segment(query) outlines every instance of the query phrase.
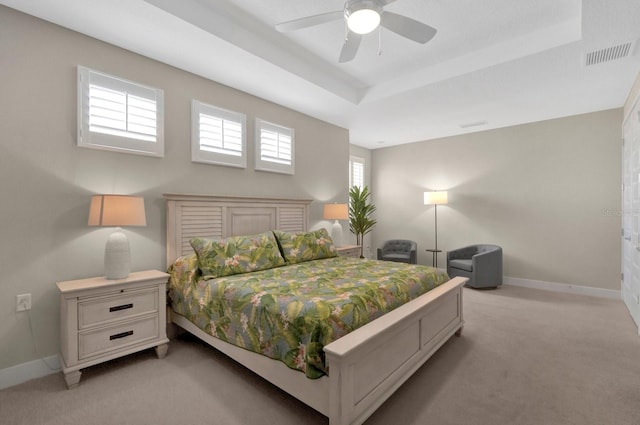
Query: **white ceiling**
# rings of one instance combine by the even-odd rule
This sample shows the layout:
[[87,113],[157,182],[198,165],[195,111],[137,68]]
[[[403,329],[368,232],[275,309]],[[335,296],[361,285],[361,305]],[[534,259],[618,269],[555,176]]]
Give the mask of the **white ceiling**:
[[[279,22],[342,9],[344,0],[0,0],[2,4],[291,108],[348,129],[352,143],[371,149],[620,107],[640,68],[639,42],[625,58],[585,67],[585,53],[640,39],[640,4],[639,0],[396,0],[384,9],[411,17],[439,29],[435,38],[423,46],[384,29],[365,35],[355,60],[341,65],[337,60],[345,36],[344,22],[336,21],[289,33],[280,33],[273,28]],[[381,36],[381,55],[377,52]]]

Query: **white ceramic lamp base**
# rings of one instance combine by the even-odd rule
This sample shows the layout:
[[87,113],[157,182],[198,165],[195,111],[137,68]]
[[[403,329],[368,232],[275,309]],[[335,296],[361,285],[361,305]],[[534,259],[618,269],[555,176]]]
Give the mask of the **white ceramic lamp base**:
[[331,237],[333,241],[334,246],[337,247],[342,247],[343,245],[343,230],[341,225],[338,220],[335,220],[331,230]]
[[105,247],[105,255],[104,259],[105,275],[106,279],[120,279],[125,278],[129,275],[131,262],[130,247],[128,239],[121,229],[117,228],[108,238]]

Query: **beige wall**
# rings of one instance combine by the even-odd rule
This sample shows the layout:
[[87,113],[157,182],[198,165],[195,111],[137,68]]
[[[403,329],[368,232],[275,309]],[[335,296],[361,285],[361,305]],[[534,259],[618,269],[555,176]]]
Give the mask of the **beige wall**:
[[[349,144],[347,131],[247,94],[0,6],[0,221],[2,228],[0,247],[0,369],[58,353],[58,297],[54,282],[100,275],[103,271],[103,249],[109,229],[90,228],[86,225],[90,195],[94,193],[140,194],[145,197],[148,227],[125,229],[131,242],[133,270],[165,269],[164,233],[165,219],[162,192],[181,192],[229,195],[267,195],[313,199],[311,221],[313,226],[320,226],[323,201],[345,201],[347,197]],[[76,147],[76,65],[82,65],[138,82],[162,88],[165,94],[165,158],[156,158],[80,148]],[[242,169],[192,163],[190,159],[190,102],[192,98],[247,114],[249,167]],[[296,176],[253,171],[253,121],[256,116],[296,129]],[[32,323],[39,352],[34,350],[26,313],[15,313],[15,295],[33,293]]]
[[[434,231],[434,207],[423,205],[423,192],[427,190],[449,190],[449,205],[438,207],[438,246],[444,251],[475,243],[496,243],[504,248],[504,275],[511,277],[616,290],[620,290],[620,275],[621,135],[622,109],[595,113],[376,150],[372,154],[373,173],[372,188],[377,211],[378,226],[374,230],[372,244],[374,248],[389,238],[409,238],[419,242],[419,263],[432,264],[424,249],[433,247]],[[446,258],[444,253],[439,256],[439,265],[444,267]]]

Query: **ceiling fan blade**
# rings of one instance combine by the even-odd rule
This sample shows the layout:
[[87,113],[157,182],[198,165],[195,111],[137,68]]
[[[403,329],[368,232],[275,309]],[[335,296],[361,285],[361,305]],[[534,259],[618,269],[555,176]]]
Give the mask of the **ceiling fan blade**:
[[310,27],[322,24],[328,22],[340,19],[344,19],[344,11],[340,10],[306,17],[285,22],[277,24],[276,29],[281,32],[287,32]]
[[378,0],[378,4],[379,3],[383,6],[385,6],[392,3],[396,1],[397,0]]
[[353,32],[349,31],[347,37],[340,53],[339,59],[339,63],[343,63],[348,62],[354,59],[359,47],[362,37],[361,35]]
[[437,29],[408,17],[400,15],[387,11],[383,11],[380,25],[404,37],[422,44],[426,43],[436,35]]

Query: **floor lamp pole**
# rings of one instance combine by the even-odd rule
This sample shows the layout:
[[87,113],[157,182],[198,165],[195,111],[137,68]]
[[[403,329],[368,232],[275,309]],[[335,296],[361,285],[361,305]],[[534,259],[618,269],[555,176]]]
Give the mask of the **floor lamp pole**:
[[438,247],[437,242],[438,241],[437,236],[437,205],[434,206],[435,224],[435,248],[437,251]]
[[435,248],[436,252],[434,252],[435,260],[435,267],[437,267],[437,256],[438,252],[437,235],[437,205],[438,204],[434,205],[435,226]]
[[437,208],[438,204],[448,204],[448,196],[447,191],[434,191],[430,192],[424,192],[424,205],[434,205],[434,212],[435,234],[435,249],[428,249],[425,251],[431,252],[433,257],[433,266],[437,268],[437,254],[441,251],[438,249],[437,224]]

